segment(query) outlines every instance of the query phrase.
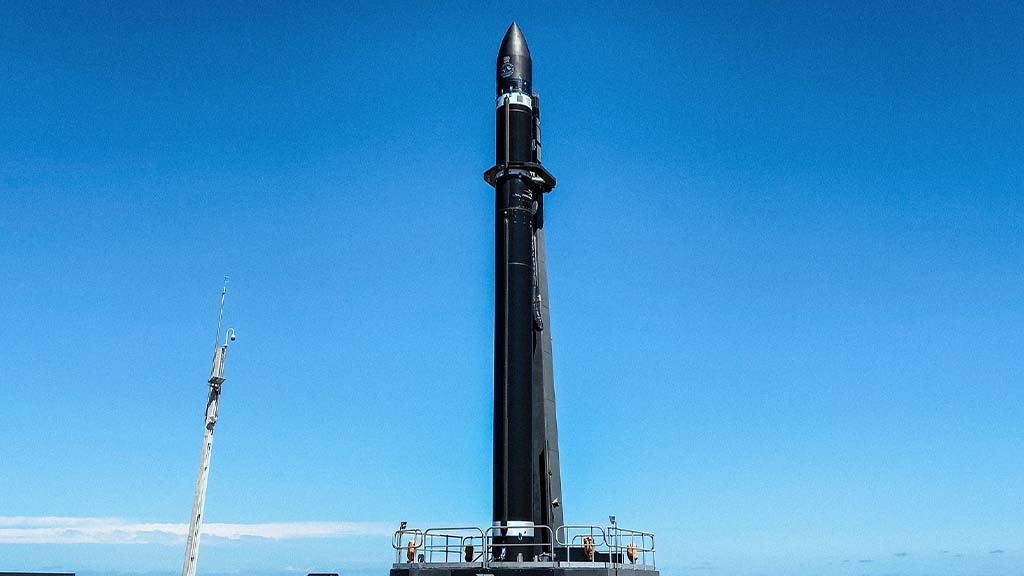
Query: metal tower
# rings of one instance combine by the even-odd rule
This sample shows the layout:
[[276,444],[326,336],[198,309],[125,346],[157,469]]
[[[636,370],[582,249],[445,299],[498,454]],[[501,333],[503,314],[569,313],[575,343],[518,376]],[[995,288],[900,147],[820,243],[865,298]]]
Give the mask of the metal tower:
[[220,339],[227,284],[226,279],[221,294],[215,342],[213,364],[209,381],[209,391],[205,414],[204,431],[201,456],[195,490],[188,536],[182,572],[182,576],[195,576],[198,556],[202,518],[204,511],[214,430],[217,421],[221,386],[225,380],[223,376],[227,349],[236,338],[234,328],[228,328],[222,345]]

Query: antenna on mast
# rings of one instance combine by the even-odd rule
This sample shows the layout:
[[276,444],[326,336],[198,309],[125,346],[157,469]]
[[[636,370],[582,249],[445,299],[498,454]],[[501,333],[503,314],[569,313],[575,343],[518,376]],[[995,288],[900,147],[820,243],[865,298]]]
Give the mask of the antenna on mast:
[[225,275],[220,299],[216,332],[215,337],[215,348],[220,346],[219,334],[220,335],[223,317],[224,306],[228,284],[230,279],[229,276]]

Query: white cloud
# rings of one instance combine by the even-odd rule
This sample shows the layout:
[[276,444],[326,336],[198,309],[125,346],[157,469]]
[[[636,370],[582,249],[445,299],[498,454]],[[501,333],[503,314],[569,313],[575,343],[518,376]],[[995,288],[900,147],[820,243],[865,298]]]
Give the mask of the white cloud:
[[[188,524],[164,523],[137,523],[118,518],[84,517],[48,517],[0,516],[0,544],[81,544],[180,543],[184,541],[188,531]],[[365,522],[311,522],[262,523],[250,524],[220,523],[204,523],[202,529],[203,538],[235,540],[249,538],[276,540],[310,538],[336,538],[348,536],[389,536],[393,529],[389,524]]]

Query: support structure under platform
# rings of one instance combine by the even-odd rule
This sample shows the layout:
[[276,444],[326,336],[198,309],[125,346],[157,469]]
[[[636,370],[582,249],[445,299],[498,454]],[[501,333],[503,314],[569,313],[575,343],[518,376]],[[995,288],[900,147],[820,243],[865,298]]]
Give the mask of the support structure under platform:
[[[502,538],[498,528],[444,527],[421,529],[402,528],[394,533],[392,544],[395,551],[395,560],[389,576],[611,576],[657,576],[654,535],[647,532],[625,529],[617,526],[569,525],[560,527],[550,534],[550,544],[542,545],[542,551],[537,556],[520,559],[518,550],[534,550],[535,544],[524,538],[521,543],[511,544],[507,538]],[[514,551],[515,558],[495,558],[492,552],[497,540],[501,547]]]
[[479,565],[462,563],[439,565],[411,565],[393,568],[389,576],[480,576],[484,574],[488,576],[658,576],[659,572],[642,567],[611,565],[600,563],[504,563],[500,566],[487,567],[483,573]]

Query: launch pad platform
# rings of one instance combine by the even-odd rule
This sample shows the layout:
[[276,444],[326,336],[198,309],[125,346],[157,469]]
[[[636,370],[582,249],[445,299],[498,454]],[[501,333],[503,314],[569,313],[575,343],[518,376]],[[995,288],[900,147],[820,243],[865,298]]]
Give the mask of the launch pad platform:
[[482,569],[479,564],[460,563],[445,565],[424,565],[409,564],[391,568],[390,576],[658,576],[659,572],[647,568],[628,565],[619,565],[613,566],[603,563],[543,563],[526,562],[522,563],[504,563],[499,567],[493,565]]
[[[392,546],[395,551],[395,562],[390,571],[390,576],[659,576],[656,566],[654,537],[652,533],[626,529],[616,526],[572,525],[560,527],[552,533],[546,526],[536,526],[540,542],[522,542],[499,536],[499,528],[456,527],[452,528],[400,529],[393,534]],[[513,559],[493,557],[498,550]],[[536,553],[532,557],[524,558],[526,553]]]

